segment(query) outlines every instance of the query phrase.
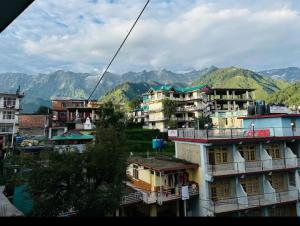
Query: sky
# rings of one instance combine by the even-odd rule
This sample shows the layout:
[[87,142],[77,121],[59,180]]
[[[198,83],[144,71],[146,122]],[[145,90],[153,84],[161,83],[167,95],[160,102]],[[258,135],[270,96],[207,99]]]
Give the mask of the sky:
[[[202,69],[214,65],[220,67],[236,66],[258,71],[267,69],[282,68],[293,66],[300,67],[300,0],[244,0],[240,1],[232,0],[152,0],[110,70],[116,73],[124,73],[128,71],[155,70],[166,69],[178,72]],[[147,0],[37,0],[4,31],[0,35],[0,72],[47,73],[60,70],[95,73],[103,71],[126,35]]]

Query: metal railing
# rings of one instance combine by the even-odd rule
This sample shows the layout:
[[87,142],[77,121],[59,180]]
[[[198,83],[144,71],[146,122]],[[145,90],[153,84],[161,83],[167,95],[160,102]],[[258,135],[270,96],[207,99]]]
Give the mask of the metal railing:
[[121,205],[126,205],[135,203],[140,202],[143,200],[143,194],[140,192],[134,192],[136,193],[132,193],[128,195],[122,197],[121,201]]
[[221,139],[232,138],[230,139],[239,138],[249,138],[276,137],[289,137],[300,136],[300,129],[272,127],[267,128],[252,129],[246,128],[235,128],[213,129],[202,130],[188,129],[177,129],[178,138],[182,138],[203,139]]
[[[288,190],[280,192],[265,193],[253,195],[242,196],[224,199],[214,200],[216,201],[210,200],[208,200],[209,206],[209,210],[214,212],[215,213],[227,212],[231,211],[240,210],[258,207],[261,207],[274,204],[299,200],[299,193],[297,189],[293,190]],[[247,202],[243,202],[240,200],[247,200]]]
[[[208,173],[212,175],[212,176],[216,176],[242,173],[253,172],[267,171],[277,169],[282,169],[295,168],[300,167],[300,159],[296,157],[292,157],[290,158],[270,159],[262,160],[238,162],[231,162],[219,164],[212,165],[208,163],[206,163]],[[287,164],[292,161],[290,160],[294,160],[295,164],[293,165]],[[242,168],[243,170],[240,169]]]

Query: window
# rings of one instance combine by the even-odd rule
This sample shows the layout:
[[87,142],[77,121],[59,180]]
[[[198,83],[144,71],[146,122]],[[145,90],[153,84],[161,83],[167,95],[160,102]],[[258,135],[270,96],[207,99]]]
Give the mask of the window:
[[16,98],[14,98],[4,97],[4,107],[15,107],[16,102]]
[[229,152],[227,148],[228,147],[214,147],[209,149],[209,163],[210,165],[214,165],[228,163],[229,161]]
[[268,145],[266,149],[269,155],[274,159],[279,159],[281,158],[280,147],[279,149],[279,144],[270,144],[272,145]]
[[155,126],[155,122],[153,122],[150,124],[154,127]]
[[15,119],[15,115],[13,111],[3,111],[3,119],[11,119],[9,120],[14,119]]
[[227,181],[224,181],[220,182],[211,184],[210,189],[211,195],[211,199],[215,201],[229,198],[230,196],[230,183]]
[[0,127],[0,132],[5,133],[12,133],[13,129],[13,125],[11,124],[1,124]]
[[238,146],[238,150],[239,150],[243,158],[247,161],[254,161],[256,160],[255,147],[254,145],[242,145],[244,146],[240,145],[242,146]]
[[62,108],[66,108],[67,104],[66,106],[66,103],[62,103]]
[[259,178],[257,177],[251,177],[247,178],[241,179],[241,184],[245,192],[249,195],[255,195],[259,194],[260,190],[259,182]]

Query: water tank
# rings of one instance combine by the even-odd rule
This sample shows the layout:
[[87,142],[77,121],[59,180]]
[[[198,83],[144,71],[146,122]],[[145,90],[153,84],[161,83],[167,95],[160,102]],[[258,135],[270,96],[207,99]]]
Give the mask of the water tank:
[[265,113],[265,105],[261,104],[259,105],[257,105],[256,108],[256,114],[259,115],[264,115]]
[[255,114],[255,105],[251,105],[249,106],[248,107],[248,115],[250,116],[254,116]]
[[266,106],[266,111],[265,112],[266,114],[270,114],[271,113],[270,106],[268,103]]
[[164,143],[163,139],[153,139],[152,142],[152,148],[155,149],[161,149],[163,147]]

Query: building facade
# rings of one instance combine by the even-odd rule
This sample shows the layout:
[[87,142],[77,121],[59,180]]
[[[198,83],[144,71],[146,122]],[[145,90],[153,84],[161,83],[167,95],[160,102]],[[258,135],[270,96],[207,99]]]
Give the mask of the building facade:
[[[206,95],[209,91],[209,87],[205,85],[201,86],[197,86],[186,88],[178,88],[171,86],[160,86],[152,87],[147,93],[143,94],[144,118],[145,124],[144,128],[153,129],[158,129],[162,132],[166,132],[168,128],[167,121],[172,120],[176,122],[176,127],[191,127],[196,118],[203,116],[208,116],[210,112],[210,104],[208,100],[208,96]],[[163,109],[164,109],[163,102],[164,99],[169,99],[175,101],[177,106],[176,109],[170,119],[165,115]]]
[[48,137],[48,132],[50,124],[50,116],[48,115],[20,115],[19,118],[19,129],[18,131],[20,136],[43,136]]
[[22,109],[21,105],[21,101],[25,94],[21,94],[19,89],[16,93],[0,93],[0,155],[1,157],[4,150],[4,149],[10,146],[12,142],[12,136],[17,133],[18,127],[18,120],[19,114]]
[[200,193],[198,202],[193,208],[199,210],[197,216],[300,216],[299,200],[300,184],[299,170],[300,148],[300,115],[279,114],[262,116],[242,117],[243,123],[243,128],[219,129],[206,130],[180,129],[173,131],[169,131],[170,139],[174,140],[176,149],[176,158],[187,160],[193,160],[199,165],[198,172]]

